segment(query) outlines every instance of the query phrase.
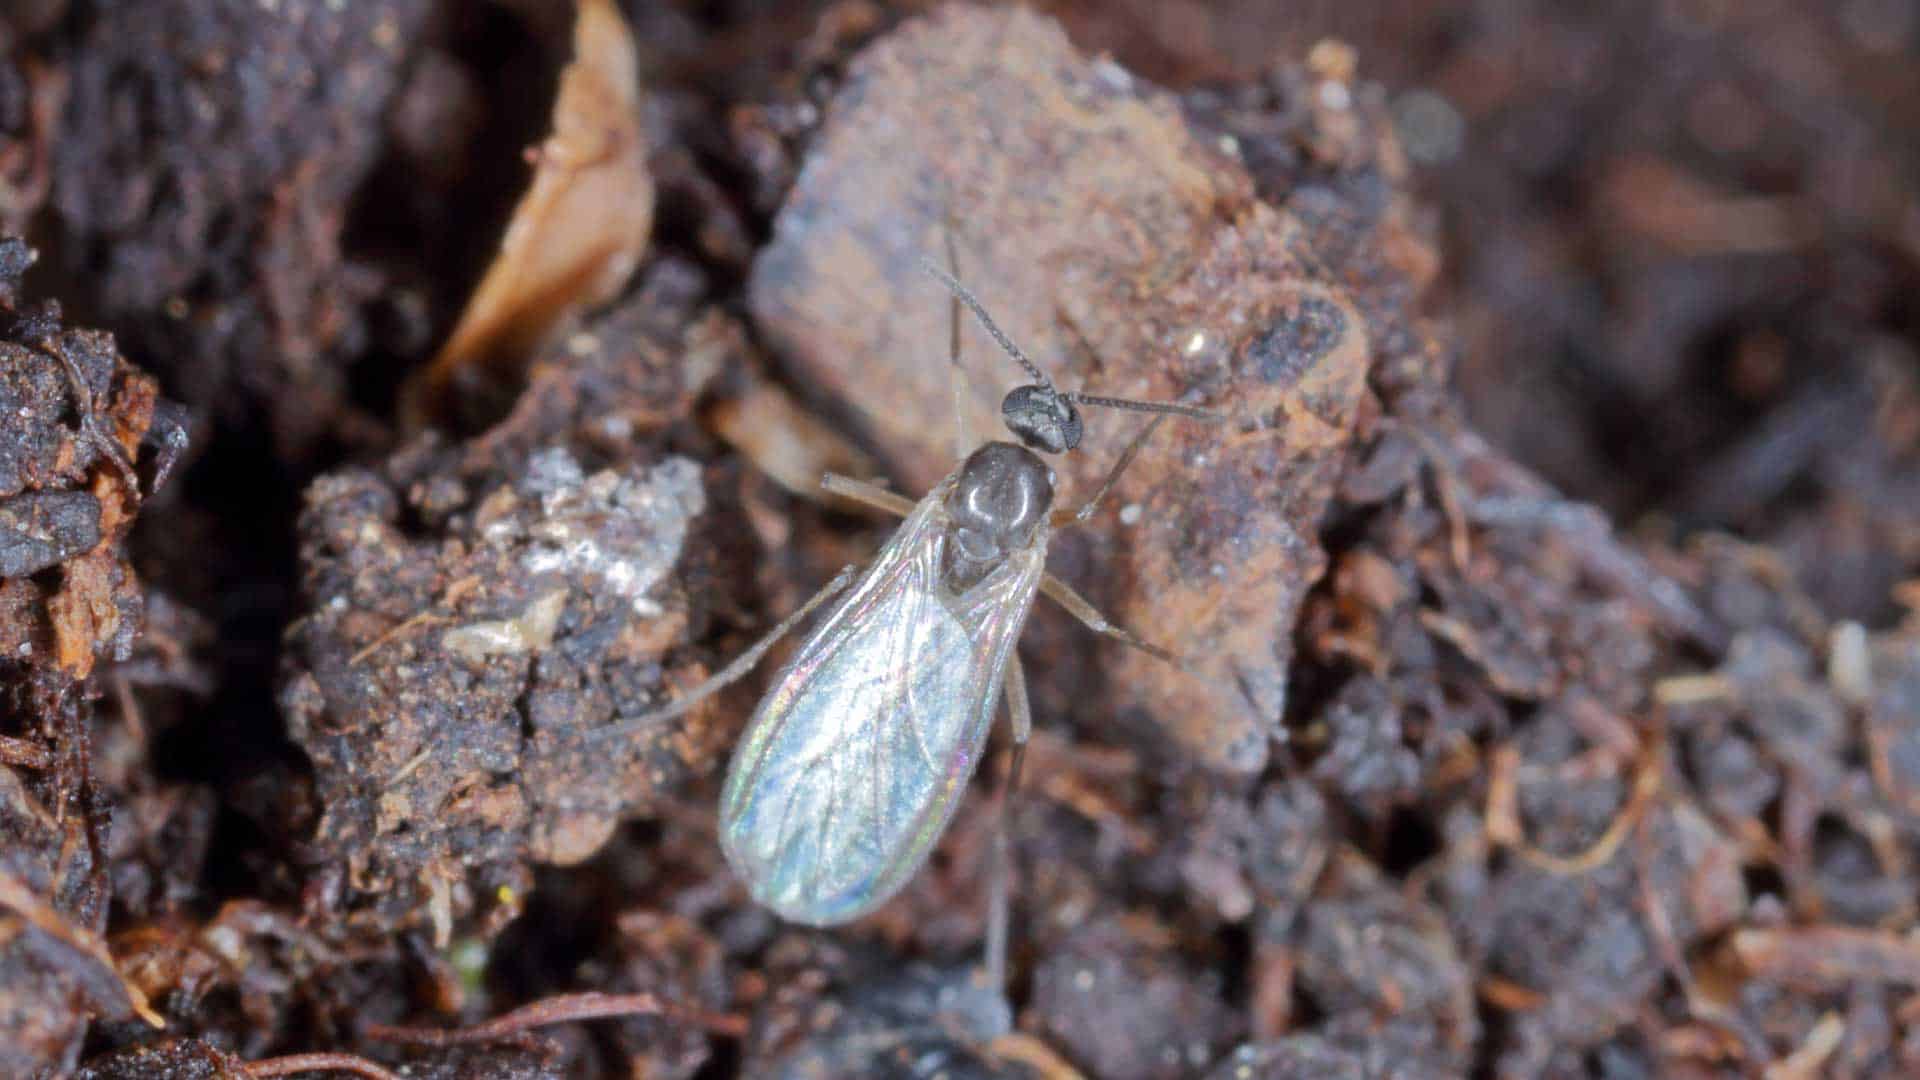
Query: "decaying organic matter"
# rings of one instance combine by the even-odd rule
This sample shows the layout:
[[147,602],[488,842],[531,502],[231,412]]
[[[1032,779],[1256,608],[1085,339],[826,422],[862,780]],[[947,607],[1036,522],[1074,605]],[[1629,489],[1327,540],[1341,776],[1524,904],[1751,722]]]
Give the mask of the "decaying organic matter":
[[20,283],[36,254],[17,237],[0,236],[0,414],[6,417],[6,440],[0,447],[0,1070],[14,1075],[73,1065],[90,1016],[158,1018],[139,989],[121,978],[104,938],[111,892],[110,810],[94,762],[90,675],[97,665],[130,658],[143,612],[143,593],[127,560],[126,541],[146,492],[137,463],[161,405],[153,379],[127,362],[108,333],[65,326],[58,303],[29,300]]
[[[1287,5],[1255,0],[1054,0],[1027,6],[882,0],[732,4],[29,0],[0,14],[0,549],[0,1074],[30,1076],[819,1077],[1899,1077],[1920,1071],[1920,382],[1920,182],[1912,3]],[[1013,871],[1011,976],[1004,995],[977,970],[1005,757],[990,753],[930,861],[891,903],[831,933],[793,928],[751,903],[716,848],[718,780],[764,672],[667,724],[595,739],[694,687],[893,527],[814,488],[829,467],[918,496],[955,461],[947,293],[918,267],[952,237],[961,280],[1066,389],[1218,408],[1224,424],[1163,424],[1100,516],[1056,542],[1050,567],[1181,665],[1126,651],[1041,605],[1022,644],[1037,725],[1006,825]],[[1089,493],[1144,418],[1091,410],[1082,447],[1055,462],[1063,506]],[[965,326],[966,428],[985,439],[1018,372]],[[481,284],[501,250],[563,268],[529,291]],[[441,354],[485,358],[437,381],[418,416],[400,392]],[[632,44],[576,66],[579,39],[619,10]],[[510,327],[479,346],[456,329],[470,305]],[[594,195],[548,198],[584,179],[627,201],[617,228]]]
[[590,324],[535,372],[519,408],[486,435],[460,446],[430,436],[399,451],[382,470],[349,470],[325,476],[309,490],[301,524],[309,612],[289,632],[292,671],[281,696],[291,736],[313,762],[320,816],[313,842],[324,857],[320,870],[350,909],[371,903],[370,928],[427,920],[439,942],[476,906],[510,918],[528,888],[530,863],[575,864],[595,854],[624,817],[679,796],[688,781],[711,770],[723,727],[712,709],[614,743],[589,741],[592,730],[649,710],[661,685],[695,681],[702,673],[684,650],[715,600],[726,513],[710,494],[707,470],[672,448],[668,419],[684,414],[701,385],[680,359],[725,325],[700,320],[673,266],[663,266],[629,303]]
[[76,5],[62,29],[77,60],[64,66],[67,116],[51,139],[55,177],[49,200],[59,229],[61,266],[84,290],[79,299],[111,317],[124,345],[152,362],[189,406],[225,410],[236,428],[258,409],[285,456],[297,460],[317,440],[337,433],[336,416],[348,400],[349,367],[368,350],[373,310],[382,306],[379,277],[343,252],[348,194],[366,177],[381,144],[380,120],[396,88],[404,44],[418,32],[429,6],[422,0],[343,4],[314,0],[225,5],[192,0],[138,5]]

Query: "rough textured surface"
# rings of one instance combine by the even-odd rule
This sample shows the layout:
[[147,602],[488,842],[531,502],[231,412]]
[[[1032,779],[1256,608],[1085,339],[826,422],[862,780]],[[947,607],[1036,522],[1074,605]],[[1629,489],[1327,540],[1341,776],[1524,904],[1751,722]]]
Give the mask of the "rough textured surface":
[[407,44],[428,12],[424,0],[342,4],[316,0],[210,4],[199,0],[166,0],[143,5],[75,4],[66,29],[81,60],[67,67],[66,109],[54,147],[54,170],[86,181],[55,184],[51,201],[62,229],[61,268],[85,288],[84,301],[110,319],[127,347],[148,360],[186,402],[197,409],[266,410],[274,435],[292,455],[331,430],[347,395],[347,363],[368,349],[368,308],[376,299],[379,279],[343,251],[347,200],[372,167]]
[[[1702,9],[1683,16],[1637,0],[1602,21],[1555,2],[1516,4],[1440,60],[1430,86],[1455,104],[1471,138],[1433,179],[1472,242],[1449,252],[1463,363],[1460,388],[1475,426],[1538,467],[1554,484],[1593,500],[1625,521],[1650,513],[1731,530],[1774,547],[1801,583],[1834,615],[1883,622],[1898,615],[1889,589],[1908,575],[1917,530],[1913,441],[1899,418],[1915,411],[1914,318],[1909,298],[1918,273],[1911,188],[1916,108],[1911,4]],[[1574,59],[1612,77],[1576,86],[1557,76]]]
[[768,973],[788,979],[770,1003],[780,1009],[765,1017],[744,1069],[747,1074],[793,1080],[819,1076],[869,1076],[891,1080],[927,1080],[939,1076],[982,1080],[1030,1076],[1029,1070],[995,1052],[992,1043],[1007,1034],[1011,1019],[1000,995],[978,984],[975,972],[914,966],[896,972],[873,968],[873,957],[849,957],[829,949],[818,955],[797,947],[772,956]]
[[159,1042],[96,1058],[75,1074],[76,1080],[241,1080],[246,1074],[242,1060],[198,1040],[185,1039]]
[[120,981],[104,944],[110,894],[109,804],[95,773],[88,677],[99,664],[130,658],[145,602],[124,548],[144,493],[136,463],[158,403],[154,381],[120,356],[110,334],[66,327],[57,303],[25,301],[19,280],[35,256],[19,238],[0,236],[0,414],[6,418],[0,449],[0,1020],[0,1073],[23,1075],[68,1069],[76,1061],[89,1016],[124,1017],[146,1005]]
[[658,705],[658,686],[697,681],[702,672],[679,652],[711,601],[693,599],[726,548],[701,466],[666,450],[659,418],[675,415],[697,387],[676,359],[717,325],[695,323],[679,273],[669,266],[626,307],[584,331],[502,425],[465,447],[441,447],[432,438],[396,455],[383,471],[349,470],[325,476],[309,490],[301,525],[309,613],[289,635],[295,667],[281,694],[291,736],[315,766],[321,879],[351,907],[371,903],[371,927],[427,919],[444,942],[453,920],[481,907],[509,917],[529,885],[529,862],[571,865],[594,855],[624,817],[660,801],[711,767],[717,734],[712,710],[613,740],[590,738],[595,731]]
[[[0,767],[0,988],[0,1068],[15,1076],[72,1066],[90,1014],[124,1014],[125,1002],[111,969],[82,943],[105,926],[107,881],[100,862],[103,821],[91,819],[78,783],[70,793],[59,791],[60,781],[75,782],[76,769],[44,782],[11,767]],[[75,736],[77,710],[68,705],[65,735]],[[62,849],[75,852],[65,863],[56,858]]]
[[1046,1034],[1069,1055],[1097,1075],[1128,1078],[1185,1077],[1210,1062],[1240,1033],[1238,1020],[1223,1008],[1214,977],[1184,967],[1172,950],[1150,944],[1165,937],[1165,929],[1103,921],[1076,928],[1034,972],[1034,1009],[1046,1020]]
[[100,540],[100,502],[85,491],[21,493],[0,505],[0,577],[26,577],[93,548]]

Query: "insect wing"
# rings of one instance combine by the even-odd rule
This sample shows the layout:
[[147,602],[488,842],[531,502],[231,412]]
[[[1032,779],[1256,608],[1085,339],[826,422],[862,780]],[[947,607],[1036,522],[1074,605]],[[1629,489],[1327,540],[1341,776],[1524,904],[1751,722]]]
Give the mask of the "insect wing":
[[792,921],[824,926],[856,918],[884,902],[916,872],[947,823],[984,746],[1008,658],[1030,608],[1044,562],[1045,538],[1020,551],[959,597],[944,594],[940,572],[946,525],[939,498],[944,485],[918,504],[860,581],[818,626],[778,675],[751,720],[730,767],[720,806],[723,851],[759,901]]

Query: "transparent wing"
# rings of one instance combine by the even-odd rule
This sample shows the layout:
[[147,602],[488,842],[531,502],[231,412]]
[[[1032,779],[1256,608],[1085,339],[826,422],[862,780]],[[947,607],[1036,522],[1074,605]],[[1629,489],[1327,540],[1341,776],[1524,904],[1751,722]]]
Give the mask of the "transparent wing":
[[944,596],[939,576],[945,524],[938,496],[944,484],[917,506],[856,586],[815,629],[777,677],[749,723],[730,766],[721,802],[722,849],[758,900],[790,920],[825,926],[855,918],[884,902],[917,871],[943,830],[984,747],[1007,658],[1027,616],[1044,563],[1045,535],[960,597]]

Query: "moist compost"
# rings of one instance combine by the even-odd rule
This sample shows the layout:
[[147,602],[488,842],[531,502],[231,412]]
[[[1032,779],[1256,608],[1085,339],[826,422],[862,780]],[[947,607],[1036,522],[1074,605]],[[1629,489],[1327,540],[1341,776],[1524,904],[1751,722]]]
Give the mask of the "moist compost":
[[[31,0],[0,18],[0,1075],[30,1077],[1353,1077],[1897,1077],[1920,1069],[1920,63],[1914,4],[1513,3],[1464,9],[1065,1],[1020,7],[857,0],[726,4]],[[1020,643],[1038,725],[1006,820],[1014,882],[1010,984],[985,983],[979,965],[1007,748],[1000,734],[929,865],[879,912],[832,931],[788,926],[750,902],[715,840],[718,783],[764,673],[660,725],[632,725],[700,684],[893,526],[814,487],[830,468],[919,497],[955,464],[955,428],[989,439],[1018,369],[968,326],[954,396],[947,293],[918,266],[952,244],[959,277],[1063,389],[1216,408],[1226,423],[1165,423],[1088,526],[1059,533],[1049,567],[1110,617],[1181,657],[1171,666],[1041,606]],[[1052,461],[1063,506],[1090,495],[1144,417],[1090,409],[1081,448]]]

